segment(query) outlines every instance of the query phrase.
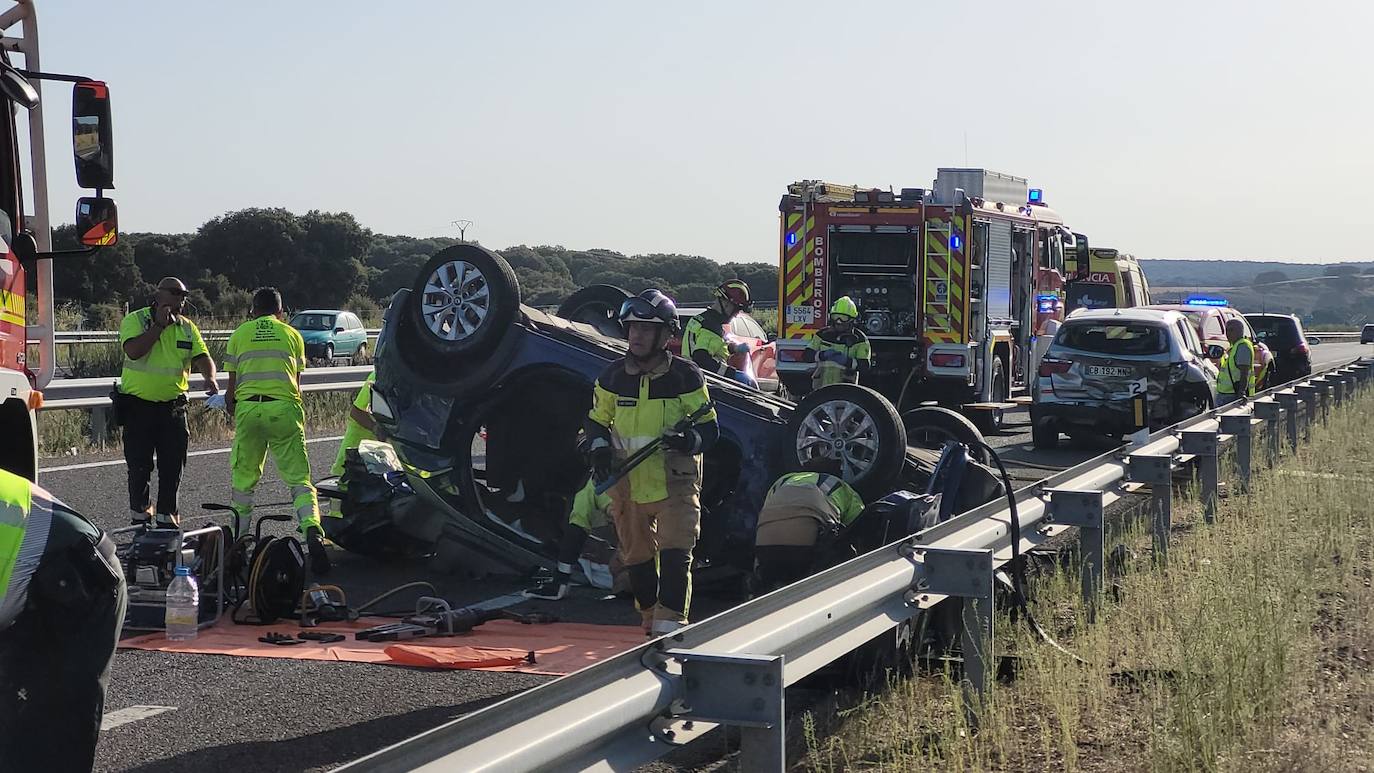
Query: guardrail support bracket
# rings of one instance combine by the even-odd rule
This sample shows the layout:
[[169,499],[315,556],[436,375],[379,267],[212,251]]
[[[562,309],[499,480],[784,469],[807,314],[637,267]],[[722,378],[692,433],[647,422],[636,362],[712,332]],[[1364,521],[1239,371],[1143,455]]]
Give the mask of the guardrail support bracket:
[[1221,431],[1234,437],[1236,442],[1236,464],[1238,475],[1237,488],[1242,493],[1249,493],[1252,475],[1253,437],[1253,428],[1264,423],[1249,414],[1233,415],[1221,415],[1220,426]]
[[1266,440],[1266,452],[1265,465],[1267,469],[1272,469],[1277,463],[1280,452],[1280,427],[1288,413],[1280,402],[1265,399],[1254,403],[1255,415],[1266,422],[1265,434]]
[[684,714],[676,715],[676,719],[732,725],[741,729],[740,770],[783,773],[786,769],[785,752],[784,676],[782,656],[726,655],[674,649],[665,653],[682,665],[682,700],[688,708]]
[[963,685],[970,723],[976,727],[986,689],[990,685],[996,666],[992,650],[994,638],[994,551],[990,549],[968,549],[921,547],[924,559],[925,581],[923,592],[961,598],[961,646],[964,674]]
[[1048,517],[1056,523],[1078,527],[1081,567],[1082,597],[1086,607],[1088,622],[1095,622],[1104,581],[1105,546],[1104,541],[1104,491],[1086,490],[1050,489],[1044,492],[1050,496]]
[[1152,499],[1151,516],[1154,554],[1156,562],[1162,564],[1167,563],[1168,547],[1171,525],[1173,456],[1166,454],[1132,454],[1127,457],[1129,463],[1128,474],[1131,481],[1150,484]]
[[1215,521],[1219,483],[1218,454],[1220,445],[1218,433],[1210,430],[1185,430],[1180,433],[1181,451],[1196,456],[1203,508],[1204,522],[1209,524]]

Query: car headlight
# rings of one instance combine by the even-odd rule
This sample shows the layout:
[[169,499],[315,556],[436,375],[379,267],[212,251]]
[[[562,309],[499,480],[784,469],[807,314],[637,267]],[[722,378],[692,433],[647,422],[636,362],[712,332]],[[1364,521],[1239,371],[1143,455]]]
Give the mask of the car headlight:
[[395,419],[393,411],[383,396],[374,388],[371,394],[370,410],[373,415],[379,418],[394,421]]

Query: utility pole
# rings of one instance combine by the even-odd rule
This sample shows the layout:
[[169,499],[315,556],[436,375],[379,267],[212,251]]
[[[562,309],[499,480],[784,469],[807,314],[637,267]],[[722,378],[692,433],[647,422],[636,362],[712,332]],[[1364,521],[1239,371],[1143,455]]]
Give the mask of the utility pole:
[[466,228],[471,226],[474,223],[470,220],[463,219],[451,221],[451,225],[458,228],[460,231],[460,241],[466,242],[465,234]]

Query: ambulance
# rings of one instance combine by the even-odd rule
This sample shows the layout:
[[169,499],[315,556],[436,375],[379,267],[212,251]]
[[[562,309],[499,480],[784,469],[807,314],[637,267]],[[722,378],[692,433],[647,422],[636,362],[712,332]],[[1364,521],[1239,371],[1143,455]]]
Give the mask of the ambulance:
[[1087,261],[1070,260],[1068,264],[1069,276],[1066,286],[1066,309],[1069,314],[1078,309],[1126,308],[1150,305],[1149,285],[1136,257],[1115,249],[1091,247]]

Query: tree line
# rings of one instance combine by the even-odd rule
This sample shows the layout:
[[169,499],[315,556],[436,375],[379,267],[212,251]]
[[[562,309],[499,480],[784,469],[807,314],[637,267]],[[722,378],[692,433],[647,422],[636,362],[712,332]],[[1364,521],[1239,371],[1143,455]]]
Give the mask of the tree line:
[[[168,274],[182,278],[192,291],[188,300],[193,316],[220,319],[242,318],[248,313],[252,289],[265,285],[278,286],[291,308],[347,308],[372,318],[398,288],[411,286],[426,261],[437,252],[460,241],[449,237],[422,238],[374,233],[349,213],[312,210],[300,216],[282,208],[249,208],[214,217],[192,233],[171,234],[139,232],[121,234],[117,244],[90,255],[65,256],[54,261],[54,291],[57,302],[80,310],[86,328],[107,329],[116,326],[126,307],[142,306],[151,296],[153,284]],[[526,304],[555,306],[575,290],[591,284],[614,284],[632,291],[655,285],[682,302],[702,302],[717,283],[734,277],[746,280],[759,300],[777,300],[777,263],[721,263],[702,256],[675,254],[626,255],[610,249],[571,250],[560,246],[514,246],[499,251],[515,268]],[[78,249],[74,225],[54,228],[53,249]]]

